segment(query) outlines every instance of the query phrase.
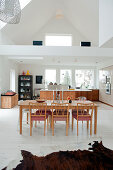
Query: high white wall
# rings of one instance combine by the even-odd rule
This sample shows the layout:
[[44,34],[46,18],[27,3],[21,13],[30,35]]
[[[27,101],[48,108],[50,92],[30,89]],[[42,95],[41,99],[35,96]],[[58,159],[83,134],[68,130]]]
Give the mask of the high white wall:
[[16,44],[9,38],[8,37],[8,36],[3,33],[2,32],[0,29],[0,45],[9,45]]
[[[16,92],[18,92],[18,65],[15,63],[7,59],[9,58],[5,56],[0,56],[0,96],[2,92],[3,93],[4,93],[8,90],[10,90],[10,70],[13,69],[15,70],[15,79],[16,77],[15,81],[16,87]],[[0,101],[1,103],[1,98]]]
[[103,45],[105,43],[113,37],[113,0],[99,0],[99,46]]
[[[78,66],[80,67],[70,66],[72,65],[68,66],[63,66],[59,65],[58,67],[58,65],[50,66],[49,65],[47,66],[35,64],[20,64],[19,67],[19,74],[22,74],[23,71],[27,72],[28,69],[31,75],[32,73],[33,77],[33,88],[44,88],[45,73],[45,69],[56,69],[56,81],[59,85],[60,81],[60,69],[71,69],[72,73],[72,85],[75,89],[75,69],[94,69],[94,76],[95,88],[97,88],[96,79],[97,81],[96,74],[97,74],[96,67],[84,67],[80,66],[82,67]],[[36,84],[35,81],[36,75],[42,75],[43,77],[43,84],[41,85]]]
[[83,41],[88,41],[86,37],[85,37],[71,24],[67,18],[59,19],[53,18],[42,28],[41,29],[41,30],[37,32],[33,35],[31,35],[31,39],[32,37],[30,44],[32,43],[32,40],[42,40],[45,44],[45,35],[48,34],[64,34],[62,35],[68,34],[72,34],[72,45],[75,46],[80,46],[80,42]]
[[[110,67],[107,67],[100,69],[99,74],[99,100],[108,104],[112,105],[113,107],[113,66],[108,66]],[[110,77],[111,89],[111,94],[106,94],[106,76]]]

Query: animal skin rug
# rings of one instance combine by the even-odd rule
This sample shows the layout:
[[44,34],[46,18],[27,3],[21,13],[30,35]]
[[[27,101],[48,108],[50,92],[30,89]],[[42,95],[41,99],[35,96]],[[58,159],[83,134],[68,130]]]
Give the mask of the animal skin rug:
[[[19,163],[16,168],[12,169],[15,170],[113,170],[113,150],[111,150],[103,146],[102,142],[98,143],[96,140],[93,145],[88,149],[90,150],[86,150],[80,151],[82,150],[72,151],[64,151],[54,152],[46,156],[40,157],[37,156],[27,151],[22,150],[21,152],[23,157],[23,160],[20,161],[20,165]],[[7,167],[3,169],[4,170],[8,169],[7,168]],[[92,143],[88,144],[91,145],[91,144]]]

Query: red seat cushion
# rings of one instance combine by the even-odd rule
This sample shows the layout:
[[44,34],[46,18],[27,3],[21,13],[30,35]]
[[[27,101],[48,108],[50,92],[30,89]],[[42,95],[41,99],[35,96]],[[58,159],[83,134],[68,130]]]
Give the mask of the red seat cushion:
[[63,117],[57,116],[58,117],[54,117],[54,121],[66,121],[67,119],[67,117]]
[[37,117],[39,116],[32,116],[31,119],[33,121],[44,121],[45,120],[45,116]]
[[[86,112],[83,114],[79,113],[78,116],[78,120],[81,121],[86,121],[91,120],[91,115]],[[75,114],[71,114],[73,115],[71,116],[77,120],[77,113],[73,113]]]
[[49,109],[47,109],[46,112],[46,114],[51,115],[52,115],[52,111]]
[[15,95],[17,93],[13,92],[6,92],[5,95]]

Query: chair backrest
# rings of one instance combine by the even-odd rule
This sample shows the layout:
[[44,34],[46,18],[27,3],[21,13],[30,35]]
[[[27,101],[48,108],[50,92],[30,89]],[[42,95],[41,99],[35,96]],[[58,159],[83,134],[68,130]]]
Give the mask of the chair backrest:
[[[62,116],[66,116],[67,115],[68,117],[69,111],[69,103],[51,103],[52,107],[52,115],[58,116],[58,115]],[[55,111],[55,112],[54,113],[54,111]]]
[[[92,102],[91,103],[77,103],[77,119],[79,117],[79,114],[80,116],[84,116],[85,117],[86,116],[87,117],[87,115],[89,116],[88,114],[90,114],[91,117],[93,116],[93,111],[94,111],[94,103]],[[87,113],[89,113],[87,114]]]
[[[47,103],[34,103],[30,102],[29,105],[29,109],[30,115],[31,117],[31,113],[34,113],[35,116],[45,116],[46,117]],[[38,115],[37,113],[38,111]]]

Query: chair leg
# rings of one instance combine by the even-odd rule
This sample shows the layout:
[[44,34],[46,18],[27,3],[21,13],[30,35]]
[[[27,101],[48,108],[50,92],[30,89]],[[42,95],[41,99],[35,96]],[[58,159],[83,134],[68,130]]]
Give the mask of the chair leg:
[[78,120],[77,122],[77,137],[78,135]]
[[27,112],[27,123],[28,125],[28,120],[29,114]]
[[49,116],[50,128],[52,128],[52,119],[51,115]]
[[68,123],[68,119],[66,122],[66,136],[68,136],[68,125],[69,127]]
[[48,131],[49,123],[49,116],[47,119],[47,129]]
[[87,121],[87,131],[89,128],[89,121]]
[[44,122],[44,135],[45,137],[45,133],[46,125],[46,119]]
[[35,121],[35,129],[37,126],[37,121]]
[[72,115],[72,117],[72,132],[73,130],[74,119]]
[[54,136],[54,120],[52,120],[52,136]]
[[68,117],[68,128],[70,124],[70,114]]
[[90,135],[92,135],[92,119],[90,122]]
[[32,121],[30,121],[30,136],[32,136]]

